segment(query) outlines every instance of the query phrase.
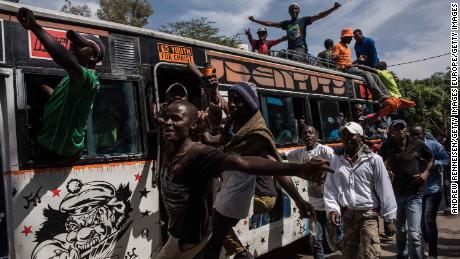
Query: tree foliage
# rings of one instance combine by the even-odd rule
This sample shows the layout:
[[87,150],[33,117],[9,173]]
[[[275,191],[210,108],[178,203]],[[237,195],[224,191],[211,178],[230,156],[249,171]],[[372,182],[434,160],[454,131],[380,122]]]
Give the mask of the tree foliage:
[[419,124],[423,126],[434,134],[446,133],[449,127],[450,101],[450,71],[434,73],[431,77],[421,80],[416,80],[414,81],[407,79],[400,80],[398,84],[403,98],[410,99],[416,102],[416,106],[404,111],[400,111],[400,116],[409,123],[409,125]]
[[194,39],[218,44],[231,47],[237,47],[241,42],[239,34],[235,34],[231,36],[227,36],[220,34],[219,29],[215,26],[215,22],[210,20],[206,17],[201,17],[199,18],[194,18],[190,20],[186,21],[182,21],[171,23],[166,24],[159,27],[159,31],[172,34]]
[[91,9],[86,4],[78,5],[72,5],[71,0],[65,0],[65,4],[62,6],[61,11],[67,13],[88,17],[91,17],[92,13]]
[[153,9],[149,0],[100,0],[100,9],[97,10],[97,15],[99,19],[139,27],[143,27],[148,23],[148,19],[153,13]]

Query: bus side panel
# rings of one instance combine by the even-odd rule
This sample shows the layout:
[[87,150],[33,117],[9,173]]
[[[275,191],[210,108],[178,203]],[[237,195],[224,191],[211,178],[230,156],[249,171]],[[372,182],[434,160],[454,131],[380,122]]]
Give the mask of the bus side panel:
[[[41,42],[37,40],[35,35],[31,32],[26,30],[17,22],[10,22],[5,21],[5,25],[11,27],[11,31],[6,35],[10,37],[5,37],[7,41],[6,44],[9,44],[8,40],[11,40],[11,50],[13,54],[14,65],[19,66],[42,67],[47,67],[61,69],[51,58]],[[109,73],[111,70],[111,62],[109,52],[108,32],[104,31],[92,31],[86,28],[74,26],[70,26],[65,24],[58,24],[50,23],[45,25],[45,30],[55,38],[59,42],[68,49],[70,48],[70,42],[66,37],[66,32],[71,29],[75,30],[79,32],[98,33],[102,35],[95,34],[95,36],[99,37],[106,48],[104,59],[101,63],[97,65],[97,71],[100,73]],[[9,54],[7,51],[7,57]]]
[[78,166],[63,168],[24,170],[10,173],[13,204],[14,234],[14,246],[16,258],[133,258],[149,258],[161,248],[159,224],[158,195],[157,189],[151,187],[153,161],[137,161],[106,164]]
[[[249,215],[246,219],[240,220],[238,224],[233,228],[235,232],[244,246],[255,256],[264,254],[275,249],[289,244],[297,240],[305,235],[306,227],[303,219],[301,219],[297,208],[294,201],[285,194],[284,193],[283,202],[283,217],[279,220],[265,224],[263,219],[252,217],[254,215]],[[307,181],[297,177],[293,177],[293,181],[303,199],[304,199],[308,202]],[[251,224],[261,224],[263,225],[255,228],[250,227]]]
[[206,51],[208,59],[216,70],[218,79],[221,84],[231,84],[240,81],[250,81],[254,83],[259,87],[270,89],[304,92],[341,97],[353,97],[353,90],[348,79],[343,76],[336,75],[323,72],[311,71],[306,69],[283,65],[270,62],[213,51]]

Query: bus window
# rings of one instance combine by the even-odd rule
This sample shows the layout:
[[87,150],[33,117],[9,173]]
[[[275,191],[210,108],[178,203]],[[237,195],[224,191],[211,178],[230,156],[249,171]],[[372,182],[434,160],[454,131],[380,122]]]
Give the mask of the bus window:
[[166,102],[166,90],[171,84],[178,83],[184,85],[187,91],[188,95],[188,101],[194,104],[199,110],[203,110],[207,107],[206,103],[207,101],[207,97],[203,96],[202,91],[200,87],[200,83],[198,79],[192,72],[187,70],[185,66],[181,67],[171,66],[166,65],[162,67],[159,67],[157,71],[158,89],[160,103]]
[[141,153],[140,135],[135,105],[135,83],[127,81],[103,81],[93,104],[93,108],[88,119],[87,142],[87,155],[90,156],[131,154]]
[[344,125],[344,124],[352,119],[351,114],[349,103],[348,101],[339,101],[339,111],[340,111],[339,115],[339,119],[338,121],[340,125]]
[[[99,90],[93,103],[93,108],[89,115],[87,123],[86,144],[82,152],[83,157],[88,157],[141,153],[140,135],[135,106],[135,83],[124,81],[107,81],[101,80],[101,85]],[[42,127],[42,120],[44,109],[50,93],[47,93],[47,89],[51,90],[58,85],[62,77],[58,76],[45,76],[33,74],[29,74],[24,76],[27,90],[27,102],[28,108],[27,112],[28,134],[29,143],[31,147]],[[21,161],[27,161],[27,157],[23,157]],[[28,157],[32,157],[30,154],[30,149]]]
[[269,128],[273,134],[275,139],[276,144],[283,145],[295,144],[298,143],[298,124],[294,114],[293,104],[292,97],[286,97],[270,95],[263,95],[261,99],[262,103],[262,109],[264,118]]
[[313,125],[319,132],[320,138],[324,141],[338,140],[339,138],[340,116],[339,105],[337,101],[333,100],[322,100],[311,98],[310,100],[310,104],[313,120]]

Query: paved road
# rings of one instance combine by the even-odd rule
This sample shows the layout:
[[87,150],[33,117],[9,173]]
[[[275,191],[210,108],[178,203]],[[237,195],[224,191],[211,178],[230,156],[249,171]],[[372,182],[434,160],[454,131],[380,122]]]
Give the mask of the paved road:
[[[438,228],[439,232],[438,249],[438,259],[443,259],[460,258],[460,215],[455,216],[451,215],[447,216],[440,212],[438,213]],[[258,259],[299,259],[314,258],[306,251],[307,241],[305,238],[297,241],[290,245],[274,250],[268,254],[258,257]],[[381,258],[395,258],[395,252],[396,250],[394,237],[393,240],[383,243],[382,244],[382,254]],[[333,259],[343,258],[340,253],[336,251],[336,253],[327,255],[326,258]]]

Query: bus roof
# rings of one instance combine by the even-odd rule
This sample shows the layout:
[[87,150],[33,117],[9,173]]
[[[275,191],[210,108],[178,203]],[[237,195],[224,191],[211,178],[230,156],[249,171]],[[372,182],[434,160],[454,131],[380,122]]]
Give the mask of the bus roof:
[[26,7],[34,11],[34,14],[38,17],[46,20],[63,21],[82,26],[105,29],[111,31],[115,31],[139,35],[167,40],[182,43],[189,44],[197,47],[239,55],[247,56],[262,60],[269,61],[286,65],[299,67],[320,72],[324,72],[330,74],[342,76],[359,80],[363,79],[358,76],[326,68],[310,65],[287,59],[265,55],[216,44],[170,34],[148,29],[131,26],[112,22],[75,15],[27,5],[13,3],[0,0],[0,11],[5,12],[11,15],[15,15],[20,7]]

